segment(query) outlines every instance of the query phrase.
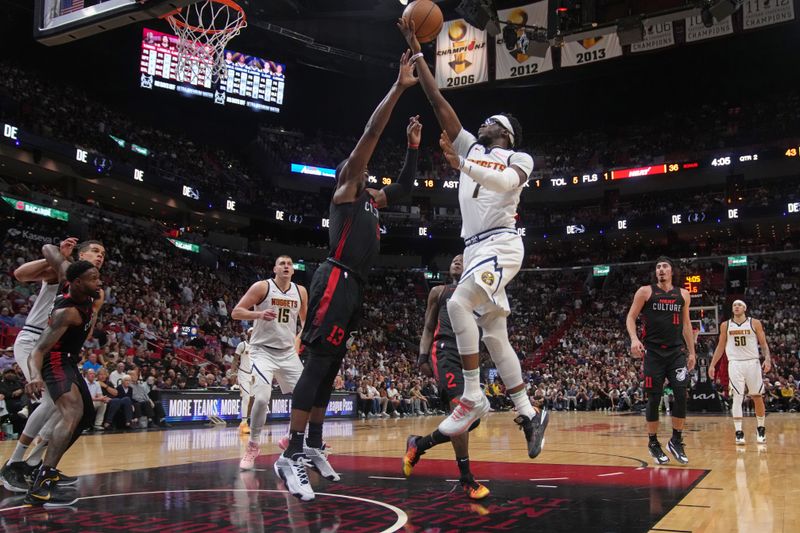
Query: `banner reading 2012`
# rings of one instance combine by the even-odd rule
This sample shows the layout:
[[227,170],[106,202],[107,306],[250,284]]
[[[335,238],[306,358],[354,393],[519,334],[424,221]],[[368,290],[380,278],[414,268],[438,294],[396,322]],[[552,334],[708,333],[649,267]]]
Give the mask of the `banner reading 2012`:
[[622,54],[622,47],[619,41],[619,36],[615,33],[595,37],[587,38],[579,41],[565,42],[561,54],[561,63],[562,67],[580,66],[586,64],[605,60],[621,56]]
[[437,38],[436,57],[436,79],[439,88],[444,89],[468,86],[488,81],[487,52],[486,31],[481,31],[469,25],[462,18],[446,22]]
[[[497,35],[495,47],[496,51],[496,79],[507,79],[536,74],[553,69],[552,58],[552,49],[548,48],[544,58],[525,55],[525,49],[527,45],[527,37],[523,27],[516,31],[517,40],[512,50],[508,50],[502,33]],[[499,19],[520,25],[536,26],[542,28],[547,28],[547,1],[542,1],[529,5],[498,11]]]

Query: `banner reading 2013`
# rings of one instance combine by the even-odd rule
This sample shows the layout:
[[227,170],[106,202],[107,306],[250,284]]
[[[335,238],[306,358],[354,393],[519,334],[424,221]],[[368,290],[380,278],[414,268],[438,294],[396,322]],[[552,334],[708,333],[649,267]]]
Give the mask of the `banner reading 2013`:
[[562,67],[580,66],[586,64],[605,60],[621,56],[622,54],[622,47],[619,41],[619,36],[615,33],[589,38],[573,42],[565,42],[561,54],[561,63]]
[[445,22],[441,31],[437,38],[436,57],[436,79],[439,88],[444,89],[468,86],[488,81],[486,32],[478,30],[461,19]]
[[[520,28],[516,32],[517,40],[513,49],[508,51],[502,32],[496,38],[496,79],[507,79],[536,74],[553,69],[552,58],[552,49],[548,48],[544,58],[535,57],[526,55],[527,39],[524,29]],[[541,28],[547,28],[547,1],[542,1],[530,5],[498,11],[499,19],[520,25],[537,26]]]

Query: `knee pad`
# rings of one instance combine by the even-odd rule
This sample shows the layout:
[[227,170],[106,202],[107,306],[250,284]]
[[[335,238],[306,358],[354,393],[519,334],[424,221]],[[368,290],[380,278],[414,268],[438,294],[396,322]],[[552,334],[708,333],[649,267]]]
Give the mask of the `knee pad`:
[[497,312],[485,315],[477,322],[483,330],[482,339],[488,350],[501,378],[507,389],[517,387],[523,383],[520,360],[509,342],[507,328],[507,320],[505,314]]
[[687,397],[686,390],[683,386],[678,388],[674,388],[674,406],[672,416],[676,418],[685,418],[687,409]]
[[[646,420],[649,422],[655,422],[659,419],[658,412],[661,402],[662,395],[659,391],[659,393],[649,393],[648,398],[646,409]],[[676,410],[677,408],[677,401],[676,403]]]
[[477,286],[472,278],[457,287],[453,295],[447,303],[448,312],[456,339],[460,355],[469,355],[479,353],[479,330],[473,311],[488,298],[485,292]]
[[732,396],[732,416],[735,418],[743,418],[743,406],[744,396],[736,392]]

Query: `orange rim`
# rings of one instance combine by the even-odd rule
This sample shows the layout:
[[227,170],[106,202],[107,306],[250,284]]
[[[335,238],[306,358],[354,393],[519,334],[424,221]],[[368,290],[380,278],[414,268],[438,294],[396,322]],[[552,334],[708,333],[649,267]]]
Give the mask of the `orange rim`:
[[242,25],[246,22],[246,15],[242,7],[232,0],[207,0],[213,3],[221,4],[239,13],[241,18],[233,25],[224,29],[207,29],[188,24],[176,17],[177,14],[183,11],[183,8],[178,8],[160,17],[169,21],[179,27],[187,29],[195,33],[213,34],[226,33],[241,29]]

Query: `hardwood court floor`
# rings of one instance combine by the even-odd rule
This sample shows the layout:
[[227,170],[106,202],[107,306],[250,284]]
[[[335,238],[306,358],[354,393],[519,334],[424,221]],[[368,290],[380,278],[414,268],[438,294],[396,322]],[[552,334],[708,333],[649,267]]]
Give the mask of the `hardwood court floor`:
[[[0,488],[0,530],[9,532],[50,531],[117,531],[128,519],[131,531],[172,531],[186,533],[236,531],[392,531],[394,526],[403,531],[560,531],[797,532],[800,512],[800,414],[778,414],[767,417],[767,445],[755,445],[755,419],[745,418],[746,446],[735,446],[731,418],[719,416],[690,416],[684,436],[690,465],[654,467],[646,449],[643,416],[600,413],[553,413],[542,455],[534,461],[527,459],[524,440],[510,413],[493,413],[471,435],[471,462],[477,478],[485,480],[493,494],[479,503],[467,500],[453,481],[459,476],[449,443],[431,450],[423,457],[409,480],[403,479],[399,466],[408,433],[423,434],[435,429],[440,417],[329,422],[324,437],[332,449],[331,462],[343,475],[342,483],[329,483],[312,473],[311,480],[320,497],[315,502],[302,504],[284,493],[271,468],[278,440],[287,430],[286,422],[267,426],[256,472],[240,474],[237,463],[244,442],[236,429],[198,428],[82,436],[60,465],[66,473],[82,476],[79,501],[73,511],[20,508],[19,498]],[[15,442],[0,442],[0,456],[7,457]],[[661,443],[669,438],[668,425],[662,421]]]

